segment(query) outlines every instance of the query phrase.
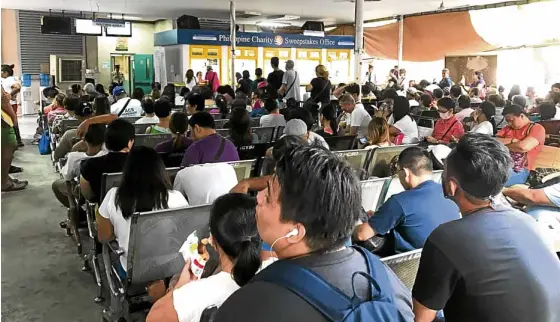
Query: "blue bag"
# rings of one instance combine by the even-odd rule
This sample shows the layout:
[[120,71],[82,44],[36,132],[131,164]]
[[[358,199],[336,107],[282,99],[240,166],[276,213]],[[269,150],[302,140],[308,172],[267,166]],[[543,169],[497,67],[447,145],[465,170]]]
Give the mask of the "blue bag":
[[50,147],[51,139],[50,134],[48,130],[49,129],[44,129],[44,130],[39,140],[38,148],[41,155],[47,155],[51,153],[51,145]]
[[354,296],[350,298],[339,290],[332,286],[317,274],[301,266],[286,260],[279,261],[274,263],[256,275],[251,282],[262,281],[276,284],[292,291],[314,307],[331,321],[381,321],[402,322],[407,321],[394,303],[392,297],[388,292],[391,288],[386,268],[382,262],[370,252],[360,247],[354,247],[363,254],[368,265],[369,273],[361,272],[355,272],[352,277],[353,285],[355,277],[359,275],[364,277],[371,283],[371,300],[363,299],[356,295],[354,287]]

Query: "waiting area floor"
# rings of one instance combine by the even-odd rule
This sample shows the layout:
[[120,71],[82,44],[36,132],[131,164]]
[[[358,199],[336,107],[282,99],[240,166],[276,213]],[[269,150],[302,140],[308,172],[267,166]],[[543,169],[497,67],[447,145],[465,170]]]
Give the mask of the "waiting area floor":
[[1,316],[4,321],[42,321],[46,322],[79,321],[100,321],[103,307],[93,301],[96,293],[96,289],[91,273],[81,271],[82,262],[76,254],[76,248],[74,243],[59,226],[59,222],[65,219],[65,210],[54,197],[50,185],[59,175],[55,173],[49,157],[39,155],[37,147],[30,144],[30,140],[35,130],[34,121],[37,117],[26,117],[20,120],[25,147],[16,152],[14,164],[24,168],[24,173],[14,175],[17,179],[30,181],[27,190],[1,194],[1,249],[2,253],[1,262]]

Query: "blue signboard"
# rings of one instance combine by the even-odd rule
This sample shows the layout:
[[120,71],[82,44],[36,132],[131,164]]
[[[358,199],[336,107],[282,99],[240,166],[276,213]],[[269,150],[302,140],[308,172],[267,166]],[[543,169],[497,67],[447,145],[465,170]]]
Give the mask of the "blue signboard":
[[[297,34],[254,33],[250,32],[238,32],[236,35],[236,42],[237,46],[252,47],[291,48],[317,48],[340,49],[354,49],[354,36],[328,36],[320,37],[308,36]],[[198,30],[175,29],[154,34],[154,46],[164,46],[182,44],[211,45],[221,45],[226,46],[230,45],[230,34],[226,31]]]

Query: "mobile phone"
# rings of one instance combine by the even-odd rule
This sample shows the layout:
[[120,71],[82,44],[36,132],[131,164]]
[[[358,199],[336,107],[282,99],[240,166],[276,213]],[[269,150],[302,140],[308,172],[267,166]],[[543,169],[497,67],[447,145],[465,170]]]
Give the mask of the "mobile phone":
[[367,139],[364,137],[363,137],[359,139],[360,143],[362,144],[366,144],[367,143]]

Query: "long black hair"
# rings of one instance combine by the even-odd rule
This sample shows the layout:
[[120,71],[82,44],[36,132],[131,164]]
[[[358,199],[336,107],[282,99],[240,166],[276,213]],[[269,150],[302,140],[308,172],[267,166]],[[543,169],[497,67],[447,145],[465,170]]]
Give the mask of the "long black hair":
[[493,132],[495,135],[497,131],[497,126],[495,121],[494,118],[496,114],[496,110],[495,106],[492,102],[486,101],[485,101],[479,107],[481,111],[485,116],[488,121],[492,124]]
[[394,99],[393,108],[393,113],[394,121],[395,123],[404,117],[410,114],[410,106],[409,102],[405,97],[399,96]]
[[243,286],[250,281],[258,270],[261,264],[260,254],[261,242],[257,229],[255,215],[256,199],[247,195],[238,193],[230,193],[220,197],[214,201],[211,209],[209,226],[212,237],[216,243],[233,262],[233,266],[232,275],[234,280],[239,286]]
[[13,65],[2,64],[1,67],[1,72],[5,72],[9,75],[7,76],[13,76],[13,70],[15,66],[15,65],[11,64]]
[[169,128],[172,133],[176,135],[176,136],[173,142],[173,151],[185,151],[186,147],[183,139],[184,135],[188,128],[188,120],[187,115],[183,112],[176,112],[171,115],[169,124]]
[[123,170],[123,174],[121,183],[117,190],[115,201],[116,208],[121,210],[123,216],[126,220],[135,212],[141,212],[150,211],[156,209],[168,209],[168,192],[171,188],[170,180],[165,168],[164,164],[158,153],[151,148],[142,146],[132,148],[128,155]]
[[230,128],[230,139],[236,147],[251,145],[253,141],[252,136],[250,130],[250,118],[248,113],[245,108],[235,108],[232,112],[229,122]]
[[107,97],[103,95],[100,95],[94,99],[93,105],[94,113],[95,111],[95,116],[101,115],[110,114],[110,105],[111,105]]
[[321,114],[323,118],[329,121],[329,124],[332,130],[334,135],[336,135],[338,131],[337,113],[335,105],[331,104],[328,104],[321,109]]

